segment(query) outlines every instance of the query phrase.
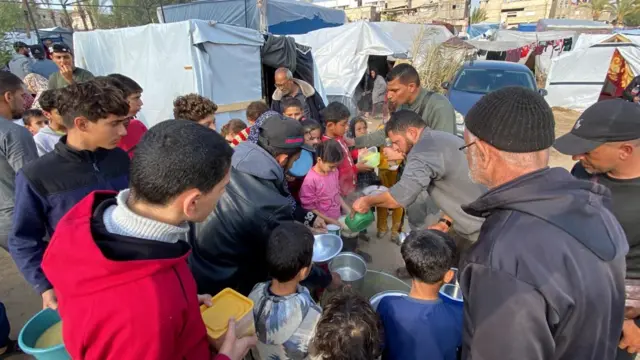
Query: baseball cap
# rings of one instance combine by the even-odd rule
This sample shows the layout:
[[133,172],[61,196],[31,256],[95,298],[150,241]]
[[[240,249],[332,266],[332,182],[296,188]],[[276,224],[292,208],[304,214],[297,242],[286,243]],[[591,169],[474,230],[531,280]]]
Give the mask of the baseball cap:
[[305,144],[304,139],[304,130],[299,121],[290,118],[286,118],[279,114],[274,114],[266,119],[260,126],[260,133],[259,138],[262,143],[269,146],[280,149],[304,149],[312,152],[315,150],[310,146]]
[[633,140],[640,138],[640,105],[620,99],[609,99],[594,104],[585,110],[576,122],[570,132],[556,139],[554,145],[555,149],[564,154],[569,155],[578,155],[587,153],[605,143]]
[[45,54],[44,49],[42,46],[38,45],[34,45],[30,47],[30,50],[33,56],[35,57],[42,56],[42,58]]
[[50,48],[50,52],[53,53],[57,52],[60,53],[60,52],[65,53],[72,53],[70,47],[63,43],[54,43]]

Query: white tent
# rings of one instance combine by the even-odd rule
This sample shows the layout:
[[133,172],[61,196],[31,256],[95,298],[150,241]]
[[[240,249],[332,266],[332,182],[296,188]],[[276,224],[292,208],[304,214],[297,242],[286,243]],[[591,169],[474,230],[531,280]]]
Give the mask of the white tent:
[[405,58],[409,56],[415,39],[421,34],[427,34],[421,41],[426,42],[441,43],[453,36],[443,25],[426,25],[406,24],[387,22],[376,23],[360,21],[337,27],[318,30],[306,34],[293,36],[297,43],[311,47],[313,56],[317,66],[329,101],[341,101],[354,109],[354,94],[357,86],[367,69],[368,59],[370,55],[383,56],[393,56],[399,58]]
[[246,104],[262,98],[261,66],[260,47],[264,41],[262,36],[257,30],[195,20],[164,24],[155,24],[137,27],[74,33],[75,61],[77,66],[87,69],[96,75],[107,75],[111,73],[121,73],[137,81],[144,88],[143,97],[144,105],[138,117],[149,127],[164,120],[173,118],[173,101],[177,96],[192,93],[197,93],[213,100],[219,107],[216,117],[219,128],[231,118],[245,118]]
[[[640,74],[640,43],[633,38],[622,35],[609,35],[605,37],[599,35],[581,34],[578,44],[580,47],[553,59],[547,79],[546,88],[549,94],[545,97],[550,106],[555,106],[581,110],[588,107],[597,101],[606,82],[608,72],[614,52],[618,50],[635,75]],[[624,42],[612,42],[621,38]],[[587,48],[584,44],[590,44]]]

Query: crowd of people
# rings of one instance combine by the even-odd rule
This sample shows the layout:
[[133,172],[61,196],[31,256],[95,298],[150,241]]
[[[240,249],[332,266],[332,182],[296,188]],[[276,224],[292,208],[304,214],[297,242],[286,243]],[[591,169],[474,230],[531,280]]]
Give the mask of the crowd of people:
[[[392,104],[396,109],[379,129],[369,129],[369,120],[338,102],[325,103],[314,88],[285,68],[277,69],[271,107],[259,100],[246,108],[247,123],[235,118],[216,131],[216,102],[196,94],[179,95],[173,103],[174,117],[148,129],[136,116],[143,106],[143,88],[134,79],[120,74],[97,76],[74,66],[72,49],[61,43],[49,48],[56,68],[36,93],[26,80],[37,73],[22,44],[17,44],[15,60],[0,75],[0,246],[8,251],[25,279],[42,298],[43,308],[57,309],[62,319],[65,347],[73,359],[318,359],[330,360],[417,359],[628,359],[640,349],[639,233],[635,218],[640,177],[638,105],[618,99],[598,102],[584,112],[569,134],[556,139],[553,112],[539,93],[513,86],[486,94],[466,115],[464,139],[455,136],[455,112],[445,96],[422,89],[417,71],[409,64],[396,65],[384,80],[372,70],[374,113]],[[376,309],[343,283],[339,275],[312,261],[314,237],[344,216],[377,210],[377,236],[397,242],[405,265],[397,274],[412,281],[408,297],[384,297]],[[252,298],[256,335],[238,337],[234,319],[229,321],[227,334],[220,343],[209,340],[199,309],[226,287]],[[5,307],[0,305],[0,356],[19,350],[10,338]],[[578,161],[572,172],[548,166],[551,146]],[[438,293],[444,283],[459,283],[464,305],[443,302]],[[382,152],[378,172],[359,159],[369,146]],[[358,190],[381,183],[388,191],[361,197]],[[411,231],[403,242],[399,237],[406,215]],[[27,107],[26,87],[35,97]],[[324,292],[331,294],[321,304],[317,301]],[[371,241],[365,231],[359,238]]]

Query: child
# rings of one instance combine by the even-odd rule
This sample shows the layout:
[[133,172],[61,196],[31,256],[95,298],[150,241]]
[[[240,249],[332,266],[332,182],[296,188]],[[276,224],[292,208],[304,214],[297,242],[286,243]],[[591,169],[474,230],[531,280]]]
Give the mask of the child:
[[319,123],[313,120],[305,120],[301,121],[302,126],[303,124],[304,132],[305,144],[313,146],[321,142],[322,134],[322,129]]
[[308,228],[301,224],[293,222],[285,222],[273,230],[268,242],[266,252],[266,258],[268,270],[273,279],[256,285],[249,296],[254,302],[253,312],[259,341],[257,347],[257,352],[252,350],[254,358],[266,360],[271,359],[284,359],[301,360],[307,358],[308,348],[313,332],[321,314],[321,308],[315,303],[306,287],[299,284],[308,276],[312,263],[314,236]]
[[269,110],[268,106],[262,101],[253,101],[247,108],[246,113],[246,117],[250,127],[248,127],[238,133],[230,144],[231,147],[234,148],[240,144],[248,139],[250,132],[251,127],[253,127],[257,121],[263,114]]
[[[375,171],[367,171],[365,172],[359,172],[357,175],[357,189],[363,189],[371,185],[376,185],[380,183]],[[368,132],[368,125],[366,119],[362,117],[358,116],[351,121],[350,126],[350,135],[355,138],[356,137],[366,135]],[[356,164],[358,159],[360,149],[353,149],[351,152],[351,156]]]
[[144,134],[148,131],[147,127],[139,120],[135,118],[138,113],[141,109],[143,104],[141,97],[143,90],[141,86],[137,82],[130,78],[121,74],[109,74],[106,78],[112,85],[122,90],[129,105],[129,111],[125,126],[127,130],[127,134],[120,141],[118,146],[129,154],[129,157],[132,158],[134,154],[134,150]]
[[37,109],[31,109],[24,112],[22,117],[26,128],[30,131],[32,135],[36,135],[40,130],[44,128],[48,125],[48,121],[44,114],[41,110]]
[[306,120],[304,117],[304,113],[302,103],[296,98],[288,97],[283,99],[281,103],[283,115],[296,120],[301,121]]
[[55,145],[54,150],[27,164],[17,173],[15,183],[16,192],[13,225],[9,237],[9,250],[14,261],[26,279],[42,297],[44,308],[57,308],[57,302],[53,287],[42,272],[41,260],[47,246],[48,236],[53,234],[62,216],[87,195],[96,190],[121,190],[127,187],[130,158],[116,145],[126,133],[124,124],[128,111],[128,103],[119,89],[95,80],[71,84],[57,91],[56,106],[68,132]]
[[226,139],[228,143],[232,143],[235,137],[241,132],[247,128],[246,123],[239,119],[231,119],[228,123],[223,126],[221,130],[221,135]]
[[39,100],[44,115],[48,120],[48,125],[43,128],[40,132],[34,136],[34,140],[39,156],[42,156],[54,150],[54,148],[62,136],[66,135],[66,128],[63,123],[63,120],[58,110],[58,90],[45,90],[42,94]]
[[[382,339],[382,325],[379,318],[367,300],[346,288],[342,291],[332,296],[324,307],[322,315],[316,327],[314,336],[309,349],[311,360],[376,360],[380,355]],[[409,357],[405,359],[419,359]],[[425,359],[430,357],[420,358]]]
[[350,116],[350,113],[346,106],[338,102],[332,102],[326,108],[321,111],[326,123],[325,135],[321,141],[326,141],[330,139],[335,139],[341,146],[343,154],[343,160],[338,166],[339,175],[340,195],[345,197],[353,192],[356,188],[356,174],[364,166],[360,164],[356,165],[350,155],[348,147],[343,138],[346,132],[348,120]]
[[300,199],[302,207],[313,212],[327,222],[340,226],[339,219],[341,215],[341,208],[348,214],[352,211],[340,195],[339,176],[337,169],[338,165],[342,162],[344,155],[340,144],[332,138],[326,141],[316,145],[316,156],[317,162],[307,174],[300,190]]
[[454,274],[450,269],[454,264],[455,244],[448,234],[433,230],[419,230],[411,233],[401,246],[401,252],[408,272],[412,278],[412,287],[408,297],[386,297],[381,300],[377,310],[382,320],[385,331],[385,347],[383,359],[431,359],[455,360],[462,342],[463,306],[443,302],[439,297],[439,290],[443,284],[452,281]]
[[216,131],[215,120],[215,114],[218,108],[218,106],[211,100],[200,95],[192,93],[187,95],[177,97],[174,101],[174,118],[177,119],[192,121]]
[[[129,188],[118,192],[92,192],[71,209],[60,221],[43,260],[43,269],[55,287],[60,301],[59,313],[64,323],[63,334],[66,349],[72,358],[89,360],[106,359],[214,359],[198,305],[211,302],[210,296],[197,296],[195,281],[186,261],[191,249],[187,242],[196,234],[192,222],[203,221],[215,207],[228,182],[232,151],[221,136],[211,130],[187,121],[165,121],[151,128],[137,147],[136,155],[132,160]],[[235,323],[231,322],[229,330],[215,360],[240,360],[249,346],[255,343],[255,337],[236,339]],[[100,304],[100,311],[96,311],[96,304]]]

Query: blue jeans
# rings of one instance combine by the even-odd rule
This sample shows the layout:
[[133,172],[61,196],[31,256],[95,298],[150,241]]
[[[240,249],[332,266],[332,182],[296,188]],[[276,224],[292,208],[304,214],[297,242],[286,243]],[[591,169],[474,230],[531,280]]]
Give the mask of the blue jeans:
[[9,321],[6,314],[6,309],[3,303],[1,301],[0,304],[0,348],[5,347],[9,338],[10,330],[10,326]]

